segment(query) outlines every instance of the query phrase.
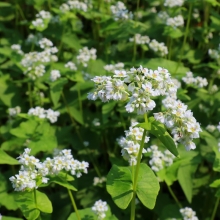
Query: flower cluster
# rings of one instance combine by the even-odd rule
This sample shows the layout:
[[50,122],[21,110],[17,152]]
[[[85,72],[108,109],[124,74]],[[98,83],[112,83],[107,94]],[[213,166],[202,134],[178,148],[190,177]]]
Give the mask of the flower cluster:
[[47,118],[51,123],[55,123],[56,122],[58,117],[61,114],[57,111],[53,111],[52,109],[45,110],[44,108],[38,107],[34,107],[36,108],[32,108],[28,111],[28,115],[32,115],[36,116],[40,118]]
[[166,23],[166,25],[171,26],[175,28],[181,26],[185,25],[184,24],[184,20],[182,15],[178,15],[178,16],[172,18],[172,17],[167,18]]
[[93,184],[95,186],[103,183],[106,182],[106,177],[99,177],[101,178],[97,177],[94,177]]
[[127,112],[131,113],[132,112],[137,111],[138,114],[143,114],[155,108],[156,104],[152,98],[158,96],[172,93],[176,93],[177,89],[174,83],[171,79],[170,74],[167,70],[160,67],[156,70],[147,69],[140,66],[138,69],[132,68],[127,72],[124,70],[119,71],[115,70],[114,78],[105,76],[97,76],[92,79],[95,83],[95,91],[88,94],[88,99],[95,100],[99,98],[104,102],[111,100],[129,100],[125,107]]
[[32,21],[32,24],[34,28],[38,29],[38,28],[42,29],[45,28],[46,24],[50,21],[51,17],[51,16],[50,12],[42,10],[43,11],[41,11],[37,14],[36,15],[36,20]]
[[10,117],[11,116],[15,116],[21,112],[21,108],[18,106],[14,107],[16,108],[10,108],[8,109]]
[[89,51],[88,47],[83,47],[83,48],[79,50],[79,53],[77,57],[76,56],[78,63],[79,63],[83,65],[85,67],[87,67],[87,62],[88,64],[89,60],[95,60],[97,56],[96,55],[96,49],[92,48]]
[[193,85],[199,88],[200,88],[204,87],[208,85],[208,82],[206,78],[203,78],[199,76],[194,78],[193,75],[193,73],[191,72],[187,72],[186,75],[186,77],[183,77],[182,80],[188,85]]
[[88,3],[87,1],[83,2],[76,0],[70,0],[65,3],[64,3],[60,6],[60,10],[63,14],[64,13],[68,12],[72,10],[77,10],[87,12],[88,8]]
[[119,1],[115,4],[117,5],[112,5],[110,8],[115,20],[117,21],[118,20],[125,20],[132,19],[133,17],[133,16],[132,12],[129,12],[123,2]]
[[32,52],[25,54],[21,61],[21,64],[25,70],[24,74],[31,78],[33,80],[44,75],[45,71],[45,64],[52,62],[56,62],[58,59],[56,55],[55,55],[58,51],[59,50],[55,47],[53,47],[53,43],[49,40],[45,38],[42,38],[39,42],[39,46],[44,50],[41,52]]
[[157,172],[163,169],[163,168],[171,166],[175,157],[169,150],[164,150],[166,151],[162,152],[159,150],[158,151],[158,146],[154,145],[151,146],[151,147],[147,149],[147,152],[151,152],[151,158],[149,162],[150,165],[152,170],[155,170],[153,171]]
[[213,49],[209,49],[208,52],[209,56],[213,59],[215,59],[220,65],[220,43],[219,46],[217,50]]
[[[129,164],[132,165],[136,165],[137,161],[138,153],[139,153],[140,145],[142,138],[144,130],[144,129],[137,127],[133,127],[139,123],[135,122],[132,122],[131,127],[130,125],[129,130],[125,131],[125,136],[127,137],[122,137],[118,139],[118,143],[122,148],[121,152],[124,159],[129,161]],[[144,142],[144,143],[148,143],[149,139],[150,138],[146,136]],[[146,153],[146,151],[143,147],[142,153]]]
[[108,72],[114,72],[116,70],[122,70],[124,67],[124,63],[120,62],[119,63],[106,65],[105,64],[104,69]]
[[71,70],[76,71],[77,69],[76,65],[74,65],[76,64],[71,61],[70,61],[65,64],[65,68],[69,68]]
[[181,209],[180,208],[180,212],[183,218],[183,220],[198,220],[198,217],[196,216],[196,212],[191,209],[192,208],[186,207]]
[[134,42],[134,40],[136,44],[148,44],[150,42],[150,38],[147,36],[143,36],[140,34],[135,34],[134,37],[129,39],[130,42]]
[[184,0],[165,0],[164,5],[164,6],[172,8],[170,7],[176,7],[177,6],[181,7],[184,3]]
[[219,89],[217,85],[216,84],[212,85],[213,86],[209,89],[209,93],[212,94],[216,93]]
[[17,53],[18,54],[23,55],[24,53],[21,49],[21,45],[17,44],[13,44],[12,46],[11,44],[11,49]]
[[163,42],[161,43],[160,43],[154,39],[149,43],[150,50],[151,49],[155,52],[159,54],[159,55],[163,57],[164,56],[168,54],[168,49]]
[[175,140],[183,144],[187,150],[194,149],[196,148],[195,143],[191,141],[195,138],[199,138],[199,133],[201,130],[200,125],[193,116],[193,113],[189,110],[187,110],[187,106],[179,100],[176,100],[170,97],[166,97],[162,102],[167,111],[164,112],[154,113],[154,116],[156,120],[161,122],[162,123],[171,130],[171,132],[173,135]]
[[207,125],[206,128],[206,130],[210,132],[211,133],[213,132],[218,128],[214,125]]
[[47,183],[50,175],[55,175],[59,174],[59,172],[63,170],[69,172],[73,175],[80,177],[83,173],[87,173],[87,169],[89,165],[86,161],[80,162],[75,160],[71,154],[71,150],[64,150],[60,151],[58,155],[53,158],[52,159],[48,157],[44,162],[40,162],[39,159],[35,158],[34,156],[30,156],[30,149],[26,147],[23,154],[18,157],[18,162],[22,165],[20,170],[18,174],[9,178],[12,183],[14,189],[17,191],[31,190],[38,187],[42,183]]
[[52,70],[50,74],[50,80],[53,82],[57,80],[57,79],[61,77],[60,72],[59,70]]
[[97,219],[100,220],[104,219],[106,216],[105,212],[108,210],[108,207],[106,202],[101,200],[98,200],[98,202],[97,200],[92,208],[92,212],[93,210],[97,216]]

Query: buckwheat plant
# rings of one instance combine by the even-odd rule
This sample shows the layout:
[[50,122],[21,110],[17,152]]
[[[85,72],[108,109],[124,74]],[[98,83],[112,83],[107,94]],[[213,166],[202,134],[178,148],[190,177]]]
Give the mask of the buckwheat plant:
[[93,210],[97,216],[97,219],[100,220],[104,219],[106,216],[105,212],[108,210],[108,207],[106,202],[101,200],[98,200],[98,202],[97,200],[92,208],[92,212]]
[[45,110],[45,109],[38,106],[37,107],[29,109],[28,114],[29,115],[33,115],[38,117],[42,119],[46,118],[47,119],[52,123],[55,123],[60,114],[58,111],[54,111],[51,109]]
[[35,29],[39,31],[42,31],[46,29],[50,21],[51,17],[52,17],[50,12],[42,10],[43,11],[40,11],[37,15],[36,13],[36,18],[33,22],[32,20],[32,23],[30,27],[31,29]]
[[[131,201],[131,219],[135,219],[135,200],[137,195],[140,200],[146,207],[150,208],[154,207],[159,187],[158,181],[152,170],[146,164],[141,163],[142,153],[145,153],[144,144],[149,141],[149,137],[145,136],[147,131],[160,139],[168,149],[163,153],[154,153],[160,155],[151,159],[151,163],[153,170],[158,171],[164,166],[172,165],[174,157],[178,155],[177,146],[177,141],[183,144],[187,150],[194,149],[196,147],[192,140],[199,137],[200,125],[193,116],[191,111],[187,110],[187,106],[180,101],[176,99],[177,86],[172,79],[170,74],[167,69],[159,67],[155,70],[144,68],[141,66],[138,68],[131,68],[130,71],[120,70],[115,70],[113,77],[109,76],[97,76],[91,80],[95,83],[95,90],[88,94],[88,99],[92,100],[101,99],[102,103],[112,100],[123,102],[128,113],[136,113],[140,115],[144,115],[145,122],[140,124],[133,123],[129,130],[125,131],[126,137],[120,138],[118,142],[122,149],[122,156],[129,161],[130,167],[119,167],[114,164],[107,177],[107,189],[116,204],[123,209],[127,207]],[[147,193],[143,196],[140,192],[144,191],[140,182],[144,181],[143,187],[146,187],[147,175],[151,176],[154,187],[151,195],[152,203],[147,202],[149,196]],[[158,96],[163,98],[162,102],[165,108],[165,112],[154,113],[154,117],[148,119],[147,115],[156,108],[156,100]],[[126,181],[130,182],[130,187],[131,193],[123,183],[125,179],[124,175],[126,175]],[[174,138],[170,136],[166,129],[170,130]],[[129,193],[129,199],[124,198]],[[120,176],[120,172],[125,174]],[[118,180],[121,184],[119,187]],[[122,188],[119,191],[118,187]]]
[[112,5],[110,8],[112,13],[114,17],[114,20],[125,20],[132,19],[133,17],[133,16],[132,12],[129,12],[123,2],[119,1],[115,4],[117,5]]
[[181,209],[180,208],[180,212],[183,218],[183,220],[198,220],[198,217],[196,216],[196,212],[191,209],[192,208],[186,207]]
[[150,38],[147,36],[143,36],[140,34],[135,34],[134,37],[129,39],[130,42],[134,42],[135,40],[136,44],[148,44],[150,42]]

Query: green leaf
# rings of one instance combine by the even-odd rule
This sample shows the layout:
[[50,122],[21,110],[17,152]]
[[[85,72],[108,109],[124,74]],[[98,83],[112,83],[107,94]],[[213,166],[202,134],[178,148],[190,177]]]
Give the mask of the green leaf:
[[188,201],[190,204],[192,200],[192,185],[191,170],[191,166],[188,162],[188,164],[181,164],[181,165],[178,170],[178,180]]
[[2,220],[24,220],[21,218],[19,218],[7,216],[2,216]]
[[19,163],[17,160],[10,156],[5,152],[1,149],[0,150],[0,164],[5,164],[14,165],[18,165]]
[[107,122],[108,120],[108,118],[110,114],[114,108],[116,106],[117,102],[113,101],[108,103],[103,105],[102,108],[102,114],[103,124]]
[[[126,209],[131,201],[131,200],[133,196],[132,167],[119,167],[115,165],[113,165],[113,166],[108,174],[107,179],[107,190],[112,197],[113,200],[119,208],[124,209]],[[150,209],[153,209],[155,205],[157,194],[158,196],[159,188],[159,184],[157,179],[153,171],[145,164],[140,164],[140,168],[138,176],[137,189],[137,195],[140,200],[144,205]]]
[[69,106],[70,113],[71,115],[74,119],[75,120],[81,124],[83,125],[84,124],[83,117],[80,111],[78,110],[73,106]]
[[25,138],[27,139],[32,137],[32,136],[35,132],[37,128],[38,124],[38,122],[37,121],[33,119],[30,119],[26,121],[21,123],[18,127],[10,130],[10,133],[17,137],[21,138]]
[[[78,210],[81,220],[95,220],[97,219],[97,215],[93,212],[91,208],[85,208],[87,209],[79,210]],[[67,220],[78,220],[77,216],[76,216],[75,212],[73,213],[71,213],[71,214],[68,218]]]
[[34,220],[38,218],[40,214],[40,211],[47,213],[52,213],[52,205],[46,194],[40,192],[36,190],[36,202],[35,199],[34,193],[33,191],[29,192],[20,192],[16,194],[15,198],[18,205],[25,217],[29,220]]
[[220,186],[220,179],[219,179],[217,180],[216,180],[210,184],[210,187],[216,188]]
[[55,81],[56,82],[51,83],[50,90],[51,98],[53,102],[54,106],[57,106],[58,103],[64,86],[68,81],[66,78],[61,78]]
[[137,191],[137,195],[140,200],[147,208],[152,209],[154,208],[156,201],[156,200],[160,187],[158,180],[151,168],[149,167],[145,164],[141,163],[140,165],[140,169],[138,175]]
[[47,184],[43,184],[43,186],[47,186],[51,184],[52,182],[62,186],[68,189],[75,191],[77,191],[77,189],[70,183],[64,178],[60,176],[55,176],[53,177],[49,177],[49,180]]
[[149,120],[149,122],[145,123],[141,123],[136,126],[143,128],[148,131],[152,134],[156,136],[164,145],[173,155],[178,156],[178,152],[174,141],[172,137],[170,136],[165,127],[163,124],[157,121],[152,117],[150,117]]
[[133,190],[132,177],[132,173],[129,167],[119,167],[115,165],[113,165],[107,176],[107,190],[110,195],[117,206],[122,209],[126,209],[131,201],[133,196]]

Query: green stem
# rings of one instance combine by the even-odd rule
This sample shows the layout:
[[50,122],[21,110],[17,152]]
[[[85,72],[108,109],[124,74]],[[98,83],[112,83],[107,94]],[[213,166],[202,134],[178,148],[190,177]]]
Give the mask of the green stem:
[[181,204],[175,195],[173,191],[170,186],[166,183],[166,184],[171,195],[179,207],[180,208],[182,208],[182,205]]
[[[144,130],[142,137],[140,148],[138,154],[137,162],[134,176],[133,185],[133,197],[131,203],[131,215],[130,220],[134,220],[135,218],[135,206],[136,192],[138,176],[139,172],[141,159],[143,147],[144,147],[144,143],[146,135],[147,130]],[[146,112],[144,116],[145,120],[145,123],[148,123],[147,115]]]
[[79,104],[80,112],[82,117],[82,121],[84,121],[83,118],[83,111],[81,97],[81,93],[80,88],[77,89],[78,97]]
[[190,3],[189,12],[188,14],[186,28],[183,42],[180,52],[180,57],[179,55],[178,63],[176,69],[174,73],[176,73],[177,70],[179,66],[182,59],[182,54],[183,56],[184,49],[186,42],[189,30],[189,26],[191,18],[192,11],[193,5],[193,3]]
[[215,214],[216,216],[217,209],[219,205],[219,200],[220,198],[217,198],[215,204],[212,214],[211,219],[212,220],[216,219],[215,218]]
[[30,107],[33,107],[32,94],[31,88],[31,84],[32,83],[28,82],[28,91],[29,101]]
[[169,46],[168,49],[169,47],[168,52],[168,60],[171,60],[172,48],[173,39],[171,38],[170,38],[169,42]]
[[68,191],[69,196],[71,200],[74,210],[78,220],[81,220],[77,207],[75,202],[74,198],[70,189],[67,189]]

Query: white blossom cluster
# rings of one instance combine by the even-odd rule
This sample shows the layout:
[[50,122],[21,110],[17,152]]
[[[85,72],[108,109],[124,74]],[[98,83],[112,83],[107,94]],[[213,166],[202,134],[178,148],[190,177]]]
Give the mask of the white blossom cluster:
[[60,72],[59,70],[52,70],[50,73],[50,80],[53,82],[57,80],[57,79],[61,77]]
[[168,54],[168,49],[163,42],[161,43],[160,43],[154,39],[150,41],[149,45],[150,49],[151,49],[155,52],[159,54],[159,55],[163,57],[164,56]]
[[[144,130],[144,129],[137,127],[133,127],[139,123],[135,122],[132,122],[131,127],[130,125],[129,130],[125,131],[125,136],[127,137],[122,137],[118,139],[118,143],[122,149],[121,152],[124,159],[128,161],[131,166],[134,165],[136,165],[141,142]],[[148,143],[149,141],[149,137],[146,136],[144,142],[144,143]],[[143,147],[142,154],[147,152]]]
[[79,53],[77,57],[76,56],[78,63],[79,63],[83,65],[85,67],[87,67],[87,62],[88,64],[89,60],[95,60],[97,58],[96,54],[96,50],[95,48],[91,48],[89,51],[88,47],[83,47],[83,48],[79,50]]
[[153,171],[157,172],[163,169],[163,168],[171,166],[175,157],[169,150],[166,150],[163,152],[159,150],[158,151],[158,146],[154,145],[153,145],[149,148],[148,147],[147,152],[151,152],[152,153],[150,157],[151,157],[150,161],[149,162],[150,165],[152,170],[155,170]]
[[58,59],[56,55],[55,55],[58,51],[59,50],[55,47],[53,47],[53,43],[49,40],[45,38],[42,38],[39,42],[39,46],[44,50],[41,52],[36,52],[38,51],[28,53],[24,55],[21,61],[21,65],[23,66],[25,70],[24,74],[31,78],[33,80],[34,80],[39,77],[43,76],[46,70],[45,69],[45,65],[48,63],[52,62],[56,62]]
[[76,71],[77,70],[77,66],[76,68],[75,62],[74,64],[72,61],[70,61],[65,64],[65,68],[67,68],[71,70]]
[[196,212],[191,209],[192,208],[186,207],[181,209],[180,208],[180,212],[183,218],[183,220],[198,220],[198,217],[196,216]]
[[193,75],[193,73],[189,71],[189,72],[186,73],[186,77],[183,77],[182,80],[188,85],[193,85],[199,88],[202,88],[208,85],[208,82],[206,78],[203,78],[199,76],[194,78]]
[[172,26],[174,28],[181,26],[185,25],[184,24],[184,20],[182,15],[178,15],[174,17],[170,17],[166,11],[162,11],[158,13],[158,17],[160,18],[163,23],[169,26]]
[[148,44],[150,42],[150,38],[147,36],[143,36],[140,34],[135,34],[134,37],[129,39],[130,42],[134,42],[134,40],[136,44],[141,44],[139,45],[144,44]]
[[167,18],[166,23],[166,25],[171,26],[175,28],[181,26],[185,25],[184,24],[184,20],[182,15],[179,15],[175,17],[171,17]]
[[108,207],[106,202],[101,200],[98,200],[98,202],[97,200],[92,208],[92,212],[93,210],[97,216],[97,219],[100,220],[104,219],[106,216],[105,212],[108,210]]
[[120,62],[119,63],[106,65],[105,64],[104,69],[108,72],[114,72],[116,70],[122,70],[124,67],[124,63]]
[[62,4],[60,7],[60,11],[63,13],[69,12],[69,11],[73,10],[77,10],[87,12],[88,8],[88,1],[85,0],[84,2],[76,0],[71,0],[67,1],[68,2]]
[[41,11],[37,14],[36,15],[36,19],[33,21],[32,22],[33,27],[38,28],[44,28],[46,23],[49,22],[50,18],[51,20],[51,16],[50,12],[42,10],[43,11]]
[[164,112],[154,113],[154,118],[162,123],[171,130],[172,135],[174,136],[174,140],[175,140],[183,144],[187,150],[193,149],[197,148],[195,144],[192,140],[195,138],[199,138],[199,133],[201,130],[200,125],[193,116],[193,114],[191,110],[187,110],[187,106],[179,100],[176,100],[170,97],[166,97],[162,102],[167,111]]
[[177,7],[177,6],[181,7],[184,3],[184,0],[165,0],[164,5],[164,6],[172,8],[173,7]]
[[106,182],[106,177],[99,177],[101,178],[97,177],[94,177],[93,182],[94,187],[95,186],[103,183]]
[[88,94],[88,99],[95,100],[99,98],[104,102],[111,100],[129,100],[125,107],[127,112],[131,113],[135,111],[139,114],[143,114],[154,109],[156,104],[152,98],[158,96],[167,94],[176,93],[177,89],[175,85],[170,76],[170,74],[167,70],[160,67],[156,70],[147,69],[140,66],[138,69],[132,68],[127,72],[124,70],[119,71],[115,70],[115,74],[113,78],[109,76],[97,76],[92,79],[95,83],[95,91]]
[[16,106],[15,108],[10,108],[8,109],[9,113],[9,115],[13,117],[14,116],[15,116],[21,112],[21,110],[20,106]]
[[218,128],[214,125],[207,125],[206,128],[206,130],[210,132],[211,133],[213,132]]
[[18,174],[9,178],[12,183],[14,189],[17,191],[31,190],[38,187],[39,182],[42,183],[47,183],[50,175],[55,175],[59,174],[59,172],[63,170],[69,172],[73,175],[80,177],[83,173],[87,173],[87,169],[89,165],[86,161],[80,162],[74,159],[71,153],[71,150],[67,150],[65,149],[61,151],[58,155],[51,159],[51,158],[47,157],[45,161],[41,162],[36,158],[34,156],[30,156],[31,149],[27,148],[23,152],[18,158],[19,163],[21,164],[21,168]]
[[219,89],[217,85],[216,84],[212,85],[213,86],[209,89],[209,93],[212,94],[216,93]]
[[48,119],[51,123],[55,123],[56,122],[58,117],[61,114],[57,111],[53,111],[52,109],[45,110],[45,109],[38,106],[37,107],[29,109],[28,114],[29,115],[33,115],[43,119],[44,118]]
[[13,44],[12,46],[11,44],[11,49],[17,53],[18,54],[23,55],[24,53],[21,49],[21,45],[17,44]]
[[218,49],[209,49],[208,52],[209,56],[213,59],[215,59],[220,65],[220,43]]
[[114,17],[114,20],[125,20],[132,19],[133,17],[133,16],[132,12],[129,12],[126,7],[124,3],[120,1],[119,1],[115,4],[117,5],[112,5],[110,8],[112,13]]

